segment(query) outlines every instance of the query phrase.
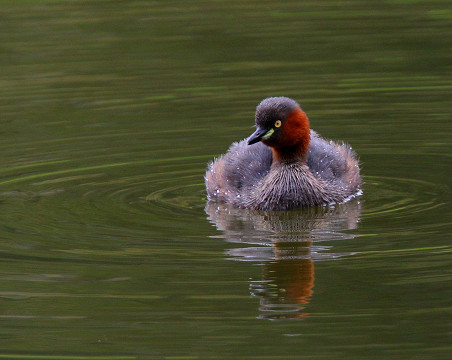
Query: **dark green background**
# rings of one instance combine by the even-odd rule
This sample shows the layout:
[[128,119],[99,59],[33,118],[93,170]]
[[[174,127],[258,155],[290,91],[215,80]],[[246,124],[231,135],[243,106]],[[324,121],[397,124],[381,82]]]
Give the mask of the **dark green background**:
[[[451,14],[449,1],[38,1],[0,1],[0,358],[147,359],[449,359],[451,351],[450,168]],[[308,114],[312,127],[325,137],[349,142],[360,156],[364,178],[364,195],[350,204],[328,211],[296,211],[283,215],[246,213],[222,208],[206,214],[203,176],[207,162],[225,151],[230,144],[251,134],[255,107],[265,96],[293,96]],[[264,302],[292,303],[287,288],[293,283],[294,268],[315,277],[312,296],[292,312],[267,311]]]

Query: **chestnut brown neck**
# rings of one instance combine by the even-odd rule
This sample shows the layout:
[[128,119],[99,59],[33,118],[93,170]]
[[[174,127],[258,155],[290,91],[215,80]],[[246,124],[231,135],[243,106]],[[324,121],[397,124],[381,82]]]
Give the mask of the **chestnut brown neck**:
[[297,108],[287,116],[281,136],[281,140],[276,146],[272,147],[273,157],[274,161],[286,163],[301,162],[307,162],[308,151],[310,142],[310,132],[309,121],[305,113],[299,108]]

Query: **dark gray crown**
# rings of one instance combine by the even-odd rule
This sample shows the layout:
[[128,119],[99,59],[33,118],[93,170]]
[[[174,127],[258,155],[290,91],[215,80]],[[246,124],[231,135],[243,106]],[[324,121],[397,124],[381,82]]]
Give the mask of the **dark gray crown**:
[[274,121],[278,120],[284,121],[289,114],[295,109],[300,107],[297,102],[287,97],[272,97],[264,99],[258,106],[257,105],[255,118],[256,124],[261,126],[265,128],[266,125],[272,125]]

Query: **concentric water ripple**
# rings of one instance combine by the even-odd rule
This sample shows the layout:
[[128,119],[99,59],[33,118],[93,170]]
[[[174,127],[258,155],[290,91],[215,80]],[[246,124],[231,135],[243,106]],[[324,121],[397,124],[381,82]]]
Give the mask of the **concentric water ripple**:
[[[133,244],[152,239],[168,237],[172,229],[184,229],[183,224],[192,224],[194,219],[198,220],[204,205],[203,192],[204,187],[202,175],[206,161],[205,157],[195,158],[191,157],[104,164],[79,168],[68,168],[66,163],[58,170],[39,172],[43,166],[39,163],[35,169],[31,165],[27,167],[27,174],[15,175],[11,174],[2,182],[3,188],[7,187],[12,190],[0,191],[0,205],[10,209],[0,221],[1,232],[7,233],[11,251],[10,256],[20,250],[21,243],[28,247],[33,247],[35,256],[50,256],[48,250],[69,251],[76,252],[89,247],[116,247],[125,240]],[[41,239],[46,239],[45,245]]]
[[410,216],[415,213],[424,212],[446,205],[445,201],[448,191],[447,185],[406,178],[380,177],[366,177],[366,190],[367,196],[366,198],[367,204],[364,216],[371,217],[377,217],[381,215],[391,213],[395,216],[401,217],[404,216]]
[[[69,168],[44,172],[39,172],[43,164],[37,164],[35,169],[30,165],[27,169],[28,175],[12,176],[5,177],[0,184],[12,188],[28,190],[9,190],[0,193],[0,201],[25,205],[20,211],[30,210],[34,215],[27,217],[22,212],[22,217],[27,219],[24,231],[41,232],[49,227],[54,232],[64,228],[71,223],[77,223],[92,227],[101,226],[115,231],[122,229],[127,232],[142,231],[149,228],[149,218],[155,216],[166,221],[175,217],[183,218],[193,216],[195,212],[204,206],[204,196],[203,173],[208,157],[203,156],[196,159],[175,158],[107,164],[81,168]],[[364,195],[357,201],[364,201],[361,217],[377,219],[389,216],[393,219],[410,217],[445,206],[444,199],[448,191],[447,186],[414,179],[383,177],[365,177]],[[241,232],[242,226],[234,228],[236,232]],[[340,210],[348,205],[336,205]],[[8,228],[7,222],[3,221],[4,227]],[[287,233],[295,229],[286,229]],[[265,216],[261,222],[266,223]],[[324,231],[333,230],[326,227]],[[13,211],[9,216],[15,216]],[[328,225],[333,227],[333,221]],[[334,238],[333,231],[330,236]],[[45,218],[40,217],[45,213]]]

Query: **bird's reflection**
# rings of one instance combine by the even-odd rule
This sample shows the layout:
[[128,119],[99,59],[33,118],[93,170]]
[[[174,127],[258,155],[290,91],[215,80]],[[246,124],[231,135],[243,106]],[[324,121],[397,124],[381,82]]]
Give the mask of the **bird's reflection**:
[[[258,280],[250,280],[250,291],[252,295],[260,297],[259,318],[273,320],[290,320],[306,318],[309,314],[306,307],[311,300],[314,290],[314,261],[338,258],[351,253],[336,253],[332,251],[331,240],[351,239],[356,236],[348,231],[356,228],[360,218],[360,203],[356,198],[347,203],[323,208],[314,208],[283,212],[272,212],[238,209],[226,204],[208,203],[205,209],[209,220],[224,234],[217,237],[223,237],[226,241],[243,245],[226,252],[230,259],[241,261],[253,261],[262,264],[262,275]],[[321,245],[328,240],[329,245]]]

